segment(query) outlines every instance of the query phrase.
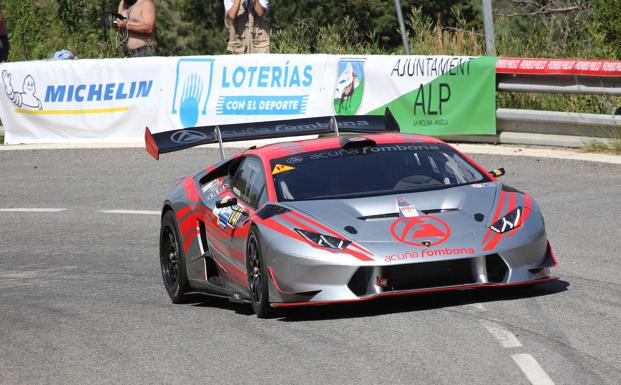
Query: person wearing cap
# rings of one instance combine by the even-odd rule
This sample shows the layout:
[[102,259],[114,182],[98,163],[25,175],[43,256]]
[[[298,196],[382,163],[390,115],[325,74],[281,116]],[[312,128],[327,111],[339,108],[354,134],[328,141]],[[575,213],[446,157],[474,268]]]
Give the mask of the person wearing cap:
[[156,14],[156,8],[153,0],[121,0],[118,7],[118,13],[126,18],[124,19],[118,19],[115,23],[118,29],[126,30],[128,34],[127,47],[127,54],[131,57],[145,57],[155,55],[155,36]]
[[5,19],[4,19],[2,11],[2,7],[0,5],[0,62],[6,62],[8,59],[9,49],[8,30]]
[[270,24],[267,17],[268,11],[268,0],[224,0],[225,14],[225,26],[229,32],[229,38],[227,48],[228,51],[234,54],[255,53],[270,53]]

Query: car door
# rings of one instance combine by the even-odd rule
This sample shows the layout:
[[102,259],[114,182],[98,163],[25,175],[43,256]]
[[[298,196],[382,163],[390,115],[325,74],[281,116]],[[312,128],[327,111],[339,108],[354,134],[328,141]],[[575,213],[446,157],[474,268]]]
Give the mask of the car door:
[[[258,157],[252,156],[246,156],[241,162],[235,173],[232,177],[230,187],[232,192],[238,200],[238,204],[234,207],[228,222],[230,226],[230,230],[227,234],[226,242],[228,254],[231,257],[230,262],[235,265],[236,270],[246,272],[246,265],[245,261],[246,253],[246,241],[250,227],[250,223],[248,220],[261,206],[267,202],[266,180],[264,174],[262,161]],[[239,274],[235,274],[235,279],[245,288],[246,282],[246,277]]]

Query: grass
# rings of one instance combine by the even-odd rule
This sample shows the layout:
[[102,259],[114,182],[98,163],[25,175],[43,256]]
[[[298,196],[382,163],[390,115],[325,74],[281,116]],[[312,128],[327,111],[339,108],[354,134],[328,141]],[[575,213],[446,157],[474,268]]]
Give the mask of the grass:
[[597,138],[593,137],[586,140],[583,144],[582,151],[587,152],[608,153],[621,154],[621,132],[615,129],[609,128],[605,129],[601,128],[600,129],[605,135],[605,137]]

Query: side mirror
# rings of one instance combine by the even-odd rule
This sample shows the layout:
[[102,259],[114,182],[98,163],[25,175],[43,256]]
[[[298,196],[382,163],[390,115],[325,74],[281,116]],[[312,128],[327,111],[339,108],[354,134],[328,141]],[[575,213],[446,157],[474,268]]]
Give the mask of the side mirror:
[[497,178],[502,176],[505,175],[505,169],[503,168],[498,168],[487,172],[491,175]]
[[235,197],[226,197],[221,200],[216,202],[216,208],[220,208],[231,207],[237,205],[237,198]]

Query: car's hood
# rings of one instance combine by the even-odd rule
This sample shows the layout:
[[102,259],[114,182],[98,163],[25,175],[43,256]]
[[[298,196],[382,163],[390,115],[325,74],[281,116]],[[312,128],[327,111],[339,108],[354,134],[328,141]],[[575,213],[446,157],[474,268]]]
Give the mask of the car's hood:
[[[502,186],[498,183],[485,183],[423,192],[362,198],[287,202],[285,205],[308,216],[353,241],[365,245],[370,249],[380,248],[384,252],[390,252],[384,248],[394,249],[395,242],[403,248],[430,247],[440,247],[457,248],[472,247],[478,250],[490,221],[496,195]],[[415,206],[415,213],[407,206]]]

